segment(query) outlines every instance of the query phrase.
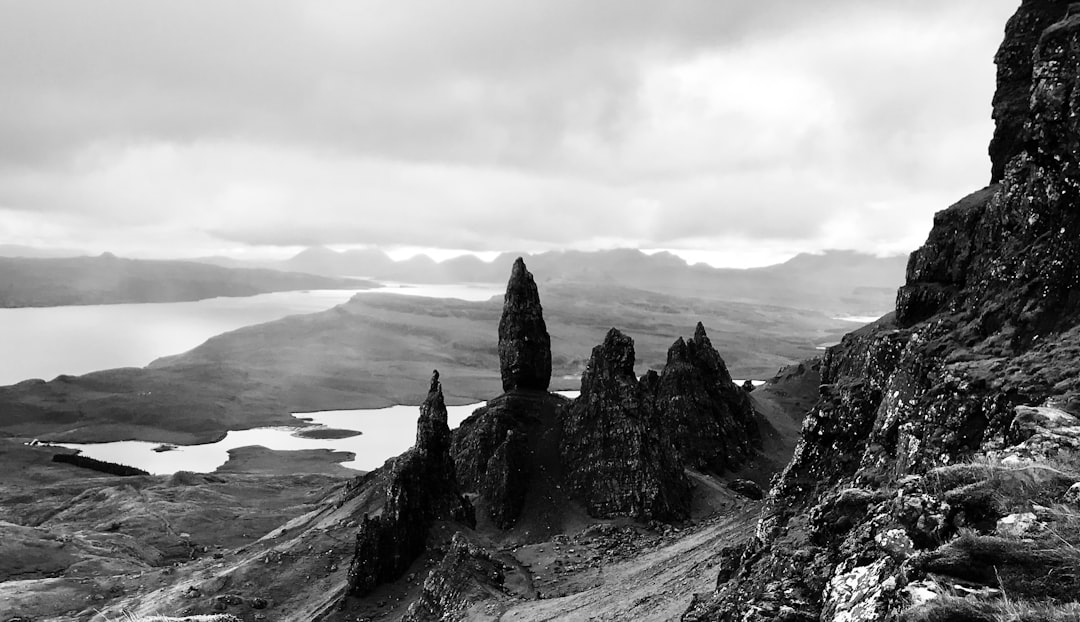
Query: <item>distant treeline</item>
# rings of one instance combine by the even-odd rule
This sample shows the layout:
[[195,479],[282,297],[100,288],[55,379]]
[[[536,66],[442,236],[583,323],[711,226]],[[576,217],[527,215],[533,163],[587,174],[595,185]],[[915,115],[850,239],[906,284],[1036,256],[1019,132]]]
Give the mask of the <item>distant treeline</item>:
[[76,454],[54,454],[52,460],[55,462],[65,463],[117,476],[128,476],[149,475],[148,472],[134,467],[95,459]]

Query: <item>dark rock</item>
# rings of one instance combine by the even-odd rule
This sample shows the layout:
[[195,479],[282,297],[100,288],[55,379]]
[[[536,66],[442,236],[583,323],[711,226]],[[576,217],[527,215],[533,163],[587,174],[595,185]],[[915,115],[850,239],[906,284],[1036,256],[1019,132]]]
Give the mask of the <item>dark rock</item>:
[[1034,53],[1045,30],[1065,15],[1069,5],[1068,1],[1023,0],[1020,8],[1006,24],[1005,37],[994,59],[997,69],[997,88],[993,100],[993,117],[996,123],[995,131],[989,150],[992,163],[992,184],[1004,178],[1008,162],[1022,151],[1027,137],[1025,126],[1028,116],[1034,73]]
[[[1024,543],[981,536],[957,536],[957,525],[987,529],[1003,508],[993,496],[1003,490],[1000,476],[992,485],[972,483],[950,490],[936,490],[930,477],[916,494],[912,482],[930,469],[988,455],[999,460],[1036,430],[1024,415],[1015,427],[1016,406],[1054,404],[1070,409],[1080,402],[1080,384],[1074,371],[1080,363],[1080,146],[1080,6],[1053,0],[1025,0],[1010,24],[998,57],[999,81],[994,114],[998,124],[992,149],[994,183],[937,215],[927,241],[908,261],[907,282],[897,295],[895,323],[887,318],[856,331],[828,350],[821,365],[821,400],[806,417],[795,455],[769,494],[756,534],[738,570],[707,603],[695,602],[693,615],[706,619],[775,620],[781,610],[808,612],[823,619],[873,620],[898,618],[906,598],[897,590],[907,581],[897,559],[906,558],[913,568],[1030,598],[1071,599],[1078,593],[1075,550],[1045,542]],[[871,490],[874,495],[851,505],[841,498],[847,489]],[[902,555],[897,556],[890,538],[906,545]]]
[[489,460],[480,490],[489,504],[489,514],[496,526],[504,529],[514,525],[523,507],[528,489],[530,473],[530,463],[526,435],[509,429],[506,435]]
[[727,483],[728,488],[737,493],[753,500],[760,500],[764,498],[765,494],[759,485],[750,480],[742,479],[735,479]]
[[755,386],[751,380],[746,380],[742,383],[741,387],[744,391],[748,393],[752,392],[755,388]]
[[499,325],[499,352],[503,389],[508,392],[517,389],[546,391],[550,383],[551,369],[551,357],[550,340],[543,317],[538,291],[533,276],[526,268],[522,259],[518,258],[514,263],[504,299],[503,313]]
[[474,603],[488,600],[503,590],[504,576],[502,565],[485,550],[469,542],[459,533],[453,536],[449,549],[437,566],[430,572],[424,582],[420,598],[410,606],[402,622],[432,622],[447,620],[463,619],[465,611]]
[[1022,117],[1003,124],[999,118],[998,142],[1017,145],[1008,151],[1008,165],[998,183],[974,194],[935,217],[935,226],[926,244],[910,257],[906,284],[898,294],[897,319],[902,326],[911,326],[939,312],[965,312],[966,338],[980,341],[998,332],[997,346],[1015,351],[1026,348],[1037,336],[1075,325],[1080,309],[1080,215],[1074,207],[1080,199],[1080,80],[1077,70],[1080,60],[1077,42],[1080,31],[1080,11],[1057,23],[1052,23],[1066,15],[1069,3],[1046,0],[1026,0],[1011,22],[999,59],[1013,59],[1000,66],[998,96],[1002,109],[1023,104]]
[[478,409],[454,431],[452,453],[459,482],[463,490],[482,493],[483,501],[480,510],[488,515],[497,527],[506,529],[515,525],[530,497],[536,497],[539,491],[548,491],[560,485],[561,469],[558,453],[559,414],[569,400],[559,395],[528,391],[514,391],[497,397]]
[[416,443],[413,448],[393,461],[381,516],[364,516],[357,535],[354,554],[349,573],[350,591],[358,595],[368,594],[378,584],[397,579],[424,550],[429,529],[435,520],[454,520],[471,527],[476,525],[472,506],[460,493],[450,452],[451,437],[438,371],[433,374],[427,399],[420,408]]
[[660,376],[655,395],[658,426],[669,433],[679,458],[689,467],[721,473],[736,469],[746,462],[761,445],[760,432],[747,394],[733,382],[724,361],[709,340],[703,325],[699,321],[692,339],[685,341],[680,337],[669,349],[665,366]]
[[613,328],[607,335],[602,345],[595,347],[582,380],[581,395],[573,401],[563,422],[561,448],[566,480],[570,488],[581,498],[590,514],[597,517],[630,516],[665,520],[685,518],[689,513],[690,485],[670,440],[659,433],[654,423],[657,419],[651,399],[634,374],[635,353],[632,339]]
[[224,610],[230,606],[235,606],[244,604],[244,600],[241,596],[233,594],[216,595],[213,599],[213,609],[220,611]]
[[717,585],[721,585],[731,580],[739,570],[742,557],[746,551],[746,544],[725,546],[720,552],[718,556]]

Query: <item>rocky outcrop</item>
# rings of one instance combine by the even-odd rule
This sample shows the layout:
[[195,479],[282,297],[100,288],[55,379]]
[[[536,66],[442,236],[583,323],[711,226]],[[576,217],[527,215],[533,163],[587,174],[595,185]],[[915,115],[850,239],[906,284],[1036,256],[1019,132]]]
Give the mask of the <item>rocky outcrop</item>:
[[471,527],[476,526],[472,505],[459,492],[453,461],[450,456],[451,438],[439,375],[437,371],[433,373],[427,398],[420,408],[416,442],[413,448],[392,462],[384,505],[380,515],[364,515],[356,540],[354,554],[349,573],[350,592],[357,595],[368,594],[376,585],[397,579],[424,550],[429,529],[436,520],[453,520]]
[[1064,16],[1069,6],[1069,1],[1023,0],[1021,7],[1006,25],[1004,40],[994,59],[997,66],[997,87],[993,100],[993,117],[996,123],[996,129],[989,148],[992,164],[992,184],[1004,179],[1007,163],[1024,149],[1024,142],[1028,137],[1025,131],[1025,124],[1028,120],[1029,107],[1034,73],[1034,53],[1045,30]]
[[658,427],[667,431],[683,464],[693,468],[721,473],[734,470],[743,465],[761,445],[760,433],[747,393],[733,382],[724,361],[709,340],[703,325],[699,322],[692,338],[688,340],[678,339],[669,349],[665,366],[656,383],[655,400]]
[[527,269],[522,259],[518,258],[514,263],[504,299],[503,313],[498,328],[499,340],[498,344],[503,390],[508,392],[517,389],[546,391],[550,383],[551,371],[551,358],[550,339],[543,317],[538,291],[533,276]]
[[559,411],[566,405],[566,398],[548,393],[551,371],[550,339],[546,327],[535,281],[520,258],[515,261],[504,299],[503,310],[498,329],[501,373],[505,393],[475,411],[454,433],[451,453],[463,489],[481,494],[480,511],[499,529],[509,529],[516,524],[529,498],[536,490],[555,488],[561,471],[557,455]]
[[420,598],[410,606],[401,622],[431,622],[474,619],[469,614],[470,607],[483,601],[488,601],[503,591],[504,575],[501,563],[494,559],[488,551],[469,542],[460,533],[454,535],[447,552],[439,563],[429,574],[424,582]]
[[464,490],[482,493],[483,498],[480,509],[498,528],[507,529],[515,525],[533,491],[555,486],[562,470],[557,455],[559,413],[569,400],[561,396],[544,392],[514,391],[491,400],[463,422],[454,433],[452,453],[459,479]]
[[562,423],[561,450],[565,478],[569,486],[580,498],[591,515],[599,517],[632,516],[641,518],[674,519],[685,518],[689,513],[690,485],[670,438],[654,424],[658,420],[652,397],[645,385],[651,381],[639,382],[634,372],[635,352],[632,340],[613,327],[602,344],[594,348],[582,381],[581,394],[572,403]]
[[[1000,66],[999,75],[1005,74],[996,98],[1014,107],[1023,103],[1022,124],[1014,114],[999,120],[995,141],[1017,145],[1008,154],[1008,165],[999,182],[970,196],[935,217],[935,225],[926,244],[910,257],[906,283],[897,299],[897,319],[902,326],[911,326],[938,313],[961,314],[966,341],[981,340],[996,336],[991,345],[999,349],[1025,350],[1036,337],[1076,325],[1080,298],[1075,292],[1080,280],[1080,213],[1074,207],[1080,199],[1080,81],[1076,71],[1080,58],[1076,43],[1079,8],[1063,20],[1069,3],[1046,0],[1027,0],[1012,20],[998,60],[1015,59]],[[1039,28],[1034,38],[1029,30]]]
[[[999,56],[999,91],[995,98],[994,183],[937,215],[927,243],[910,257],[906,285],[898,292],[895,320],[885,319],[849,335],[823,357],[820,401],[805,419],[796,453],[769,495],[755,538],[743,549],[738,570],[727,571],[713,598],[695,604],[684,619],[795,620],[892,620],[911,605],[942,597],[928,588],[927,573],[954,578],[975,592],[1021,594],[1067,602],[1077,600],[1074,583],[1055,579],[1033,585],[1034,577],[1072,577],[1078,562],[1074,550],[1048,537],[1021,545],[1002,537],[1024,519],[1026,539],[1038,531],[1028,515],[1063,497],[1069,478],[1052,486],[1014,483],[1050,460],[1075,460],[1074,415],[1080,405],[1080,385],[1073,371],[1080,362],[1080,103],[1080,6],[1052,0],[1025,0],[1010,24]],[[970,478],[971,465],[958,464],[973,456],[993,471]],[[979,572],[997,566],[1001,576]]]

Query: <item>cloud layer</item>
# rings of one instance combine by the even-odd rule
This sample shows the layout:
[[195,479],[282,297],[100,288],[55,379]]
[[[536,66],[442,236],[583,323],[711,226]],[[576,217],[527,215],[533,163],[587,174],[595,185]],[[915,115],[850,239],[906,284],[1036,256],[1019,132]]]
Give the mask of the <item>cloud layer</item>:
[[616,0],[349,2],[254,1],[224,2],[0,2],[0,72],[5,102],[0,121],[0,243],[74,246],[125,253],[175,255],[322,244],[399,246],[494,250],[632,246],[783,254],[834,247],[881,252],[907,252],[925,237],[931,214],[987,181],[994,52],[1016,0],[922,0],[886,5],[853,0],[738,2],[708,0],[628,3]]

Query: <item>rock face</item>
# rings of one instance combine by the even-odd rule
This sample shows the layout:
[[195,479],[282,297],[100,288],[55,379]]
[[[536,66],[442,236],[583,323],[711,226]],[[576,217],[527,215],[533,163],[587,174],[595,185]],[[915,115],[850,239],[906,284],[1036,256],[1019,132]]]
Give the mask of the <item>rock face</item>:
[[504,575],[501,563],[494,559],[486,550],[469,542],[459,533],[454,535],[447,552],[441,561],[429,574],[424,582],[420,598],[410,606],[401,622],[432,622],[471,619],[467,612],[471,604],[490,599],[502,590]]
[[[1072,580],[1032,582],[1032,549],[1056,551],[1051,539],[1017,546],[994,532],[1001,518],[1037,511],[1030,490],[1014,495],[1003,481],[1030,476],[1031,469],[1077,450],[1071,416],[1080,409],[1080,381],[1074,372],[1080,360],[1080,103],[1080,6],[1051,0],[1025,0],[1010,24],[998,57],[997,132],[991,148],[996,182],[937,215],[927,243],[910,257],[906,285],[898,292],[895,322],[884,320],[848,335],[823,358],[820,402],[807,416],[795,455],[771,491],[755,538],[744,547],[738,569],[728,572],[712,598],[697,602],[683,619],[796,620],[893,620],[910,605],[937,597],[920,581],[927,572],[1016,594],[1068,602],[1078,598]],[[1046,556],[1039,576],[1074,577],[1075,548]],[[989,461],[990,475],[962,462],[967,456]],[[1048,486],[1046,504],[1061,498],[1067,484]],[[940,611],[911,619],[952,619]],[[1001,569],[997,578],[984,571],[992,566]]]
[[543,317],[538,291],[533,276],[526,268],[522,259],[518,258],[514,264],[505,295],[503,312],[499,325],[499,352],[503,390],[508,392],[517,389],[546,391],[550,383],[551,369],[550,339]]
[[462,423],[454,433],[451,450],[458,478],[464,489],[482,494],[481,513],[503,530],[516,524],[529,498],[539,491],[556,488],[561,471],[557,455],[559,413],[567,402],[566,398],[548,393],[551,370],[550,338],[547,332],[537,287],[520,257],[514,264],[504,299],[503,311],[499,325],[499,350],[504,394],[491,400]]
[[582,380],[581,394],[572,404],[563,422],[561,438],[561,452],[567,483],[580,497],[591,515],[599,517],[627,516],[667,519],[685,518],[689,513],[690,487],[681,462],[669,437],[660,431],[654,422],[658,420],[652,398],[644,383],[639,382],[634,371],[635,353],[632,339],[612,328],[603,343],[594,349]]
[[992,184],[1004,179],[1007,163],[1024,149],[1024,142],[1028,138],[1024,126],[1028,119],[1029,105],[1034,74],[1034,53],[1045,30],[1064,16],[1069,5],[1068,1],[1023,0],[1021,9],[1007,22],[1005,38],[995,57],[997,68],[997,88],[993,100],[993,117],[996,123],[996,129],[989,150],[992,163]]
[[1023,347],[1036,336],[1076,325],[1079,298],[1076,293],[1080,271],[1080,215],[1075,208],[1080,195],[1080,100],[1077,96],[1080,80],[1075,71],[1080,55],[1075,43],[1079,10],[1058,23],[1068,10],[1067,2],[1027,0],[1010,22],[1006,41],[999,56],[998,110],[1023,110],[1008,114],[995,112],[999,121],[995,143],[1015,145],[999,155],[1009,159],[999,183],[970,196],[935,217],[935,226],[926,244],[910,257],[906,283],[897,299],[897,320],[908,327],[939,313],[967,313],[969,339],[983,339],[998,332],[1001,347]]
[[569,400],[558,395],[544,393],[515,391],[495,398],[476,411],[458,427],[453,438],[452,453],[461,486],[466,490],[481,493],[483,497],[481,510],[498,528],[505,529],[515,526],[532,492],[551,488],[556,484],[562,470],[557,458],[559,413]]
[[669,349],[666,363],[657,383],[655,394],[658,427],[669,432],[678,456],[686,466],[721,473],[733,470],[744,464],[760,446],[760,435],[749,399],[745,391],[733,383],[725,363],[710,341],[703,325],[698,322],[693,338],[687,341],[680,338]]
[[364,517],[357,535],[353,560],[349,572],[350,591],[358,596],[366,594],[379,584],[397,579],[424,550],[428,531],[435,520],[452,520],[474,527],[475,520],[472,506],[459,492],[453,461],[450,456],[451,437],[438,371],[433,373],[427,398],[421,407],[417,428],[417,439],[414,447],[393,461],[385,497],[385,504],[380,515]]

